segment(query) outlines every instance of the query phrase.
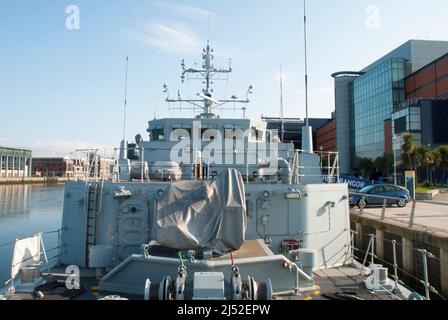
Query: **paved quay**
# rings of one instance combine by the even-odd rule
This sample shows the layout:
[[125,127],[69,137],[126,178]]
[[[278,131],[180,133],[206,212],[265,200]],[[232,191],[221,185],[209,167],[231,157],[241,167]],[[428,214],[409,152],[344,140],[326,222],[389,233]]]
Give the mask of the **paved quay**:
[[[429,232],[440,232],[448,234],[448,193],[444,193],[437,196],[433,201],[417,202],[414,221],[414,225],[423,228]],[[399,208],[395,206],[386,208],[385,219],[388,220],[392,220],[408,225],[410,220],[412,208],[412,203],[410,203],[404,208]],[[365,209],[363,214],[376,217],[381,218],[382,211],[382,207],[370,207]]]

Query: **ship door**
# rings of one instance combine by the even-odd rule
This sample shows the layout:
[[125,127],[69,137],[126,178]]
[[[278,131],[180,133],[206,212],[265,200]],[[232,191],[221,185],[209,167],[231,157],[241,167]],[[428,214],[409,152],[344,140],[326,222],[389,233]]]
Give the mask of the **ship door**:
[[130,199],[124,201],[120,206],[120,213],[118,223],[118,257],[121,262],[131,255],[141,253],[142,244],[148,243],[148,206],[146,200],[140,199]]

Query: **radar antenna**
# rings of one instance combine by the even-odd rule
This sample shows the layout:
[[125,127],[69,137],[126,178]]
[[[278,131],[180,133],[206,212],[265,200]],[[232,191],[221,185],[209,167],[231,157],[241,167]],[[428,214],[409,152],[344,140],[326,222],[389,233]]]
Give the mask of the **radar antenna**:
[[194,68],[188,68],[187,69],[184,58],[181,63],[182,70],[181,79],[183,83],[187,80],[201,80],[205,86],[202,90],[202,92],[197,94],[200,99],[183,99],[181,96],[179,90],[177,99],[170,98],[168,87],[164,83],[164,91],[167,95],[166,103],[179,103],[182,110],[182,103],[187,103],[191,105],[193,110],[199,109],[202,113],[198,115],[198,118],[214,118],[216,117],[213,111],[218,107],[224,110],[222,106],[229,103],[242,103],[246,105],[242,108],[245,113],[247,103],[250,103],[249,96],[253,92],[253,87],[251,84],[246,93],[246,99],[242,100],[234,96],[229,99],[214,99],[212,85],[217,80],[226,80],[222,75],[228,76],[232,71],[231,61],[229,58],[229,65],[227,69],[217,68],[213,65],[214,56],[213,54],[213,50],[210,46],[209,42],[207,42],[207,46],[203,51],[202,56],[203,62],[202,69]]

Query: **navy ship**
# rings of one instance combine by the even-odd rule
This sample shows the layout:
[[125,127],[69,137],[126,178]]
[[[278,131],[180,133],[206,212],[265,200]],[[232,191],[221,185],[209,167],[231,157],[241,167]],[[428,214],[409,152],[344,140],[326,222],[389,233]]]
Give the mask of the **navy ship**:
[[[206,85],[194,99],[172,98],[166,85],[167,103],[180,106],[187,105],[198,112],[196,117],[156,119],[148,122],[148,136],[137,135],[134,143],[122,141],[111,179],[104,180],[93,174],[84,182],[68,182],[65,187],[63,217],[59,240],[57,262],[50,265],[42,240],[43,234],[16,241],[11,266],[11,278],[0,292],[0,298],[6,300],[98,299],[105,300],[143,299],[148,300],[261,300],[284,299],[293,300],[326,299],[413,299],[420,297],[389,278],[388,269],[372,261],[368,267],[354,259],[353,233],[350,229],[348,184],[339,183],[338,153],[314,153],[311,130],[307,120],[303,132],[302,150],[296,150],[293,144],[282,141],[280,133],[267,129],[267,122],[247,119],[245,113],[254,87],[249,87],[244,98],[216,99],[212,87],[213,81],[233,71],[231,65],[224,69],[213,65],[213,50],[208,43],[202,54],[202,69],[190,68],[182,60],[182,79],[199,79]],[[222,118],[216,113],[229,105],[242,105],[243,117],[239,119]],[[326,159],[325,168],[321,168],[322,156]]]

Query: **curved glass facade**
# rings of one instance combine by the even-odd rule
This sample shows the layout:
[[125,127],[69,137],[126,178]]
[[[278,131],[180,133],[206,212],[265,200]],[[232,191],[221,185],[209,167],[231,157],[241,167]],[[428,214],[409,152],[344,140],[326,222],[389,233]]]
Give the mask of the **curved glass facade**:
[[352,127],[351,134],[353,156],[352,163],[356,164],[358,158],[369,158],[373,159],[379,156],[383,155],[385,142],[384,125],[384,121],[391,118],[392,111],[399,108],[400,104],[404,102],[405,98],[404,82],[406,63],[406,59],[390,59],[368,71],[369,72],[353,81],[352,92],[353,100],[351,104],[351,123]]

